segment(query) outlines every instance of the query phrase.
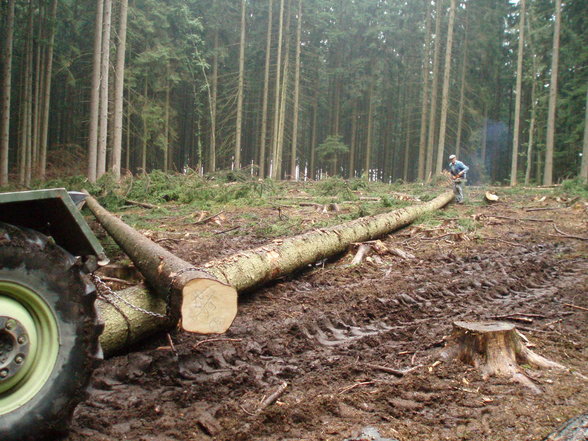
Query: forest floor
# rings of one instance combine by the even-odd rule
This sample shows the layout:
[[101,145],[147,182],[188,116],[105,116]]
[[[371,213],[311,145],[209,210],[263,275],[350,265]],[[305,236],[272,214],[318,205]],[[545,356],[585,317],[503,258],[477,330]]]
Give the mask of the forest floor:
[[[88,399],[78,407],[68,440],[134,440],[138,441],[199,440],[247,441],[316,440],[342,441],[359,435],[365,427],[373,427],[382,437],[401,441],[458,440],[540,441],[570,418],[588,411],[588,311],[588,261],[588,241],[573,236],[588,236],[588,205],[585,200],[560,197],[550,189],[506,192],[494,189],[502,198],[492,205],[482,202],[485,189],[470,187],[465,205],[452,204],[410,226],[380,239],[390,249],[401,249],[413,256],[373,255],[359,265],[350,266],[353,251],[240,296],[238,317],[226,335],[192,335],[179,331],[155,336],[125,353],[106,360],[95,372]],[[306,199],[296,190],[278,204],[228,207],[207,222],[197,222],[203,213],[183,214],[170,205],[162,216],[146,215],[150,210],[133,207],[122,217],[145,220],[138,228],[175,254],[196,265],[277,239],[275,226],[290,223],[305,232],[326,220],[361,210],[357,205],[341,204],[342,212],[323,212],[298,203]],[[478,371],[459,362],[439,362],[439,353],[456,320],[493,320],[497,318],[515,324],[534,351],[565,366],[566,370],[535,370],[528,366],[521,367],[542,392],[541,394],[501,376],[484,379]],[[286,388],[277,400],[263,409],[262,402],[286,383]],[[382,371],[381,366],[409,371],[395,375]]]

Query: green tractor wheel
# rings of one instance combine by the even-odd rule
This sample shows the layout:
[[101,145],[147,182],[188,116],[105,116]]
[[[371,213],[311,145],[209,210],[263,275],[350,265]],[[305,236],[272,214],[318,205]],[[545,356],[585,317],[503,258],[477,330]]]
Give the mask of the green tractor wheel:
[[37,232],[0,223],[0,440],[51,439],[65,431],[75,407],[85,396],[85,390],[100,354],[98,339],[101,328],[97,321],[94,307],[95,289],[74,257],[55,244],[51,239]]

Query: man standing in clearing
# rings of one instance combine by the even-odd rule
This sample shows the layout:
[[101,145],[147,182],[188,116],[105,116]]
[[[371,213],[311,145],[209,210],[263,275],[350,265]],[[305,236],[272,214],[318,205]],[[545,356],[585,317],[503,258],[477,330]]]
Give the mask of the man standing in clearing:
[[464,200],[463,186],[466,179],[466,175],[469,168],[462,162],[457,160],[456,155],[453,154],[449,156],[450,163],[449,168],[453,182],[453,186],[455,197],[457,203],[462,204]]

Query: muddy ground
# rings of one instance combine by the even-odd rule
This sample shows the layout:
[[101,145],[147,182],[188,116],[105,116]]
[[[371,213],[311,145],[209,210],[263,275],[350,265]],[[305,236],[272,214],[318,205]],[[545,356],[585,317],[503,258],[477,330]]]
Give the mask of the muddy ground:
[[[127,353],[106,360],[94,375],[89,398],[77,408],[69,440],[135,440],[140,441],[199,440],[315,440],[344,441],[371,425],[383,437],[400,441],[459,440],[539,441],[571,417],[588,411],[588,312],[570,305],[588,308],[588,241],[564,235],[588,237],[588,210],[584,200],[568,201],[545,192],[546,197],[510,194],[491,206],[481,202],[482,192],[472,189],[468,203],[446,207],[428,220],[441,219],[441,225],[415,224],[381,239],[389,249],[401,249],[414,255],[403,258],[393,254],[373,255],[361,264],[349,267],[353,252],[241,296],[238,316],[226,335],[201,336],[172,331],[173,351],[166,335],[158,335]],[[536,352],[566,366],[567,370],[535,370],[528,366],[521,367],[543,393],[539,394],[507,378],[483,378],[478,371],[459,362],[438,362],[440,352],[455,320],[480,320],[508,316],[501,320],[514,323]],[[285,208],[238,208],[223,212],[222,222],[194,223],[194,219],[166,218],[167,228],[150,234],[162,245],[195,264],[263,244],[267,239],[257,234],[248,234],[240,220],[244,213],[254,214],[263,222],[300,212],[312,229],[312,220],[333,214],[318,213],[314,207],[295,207]],[[276,401],[264,408],[262,402],[286,383],[285,389]],[[198,237],[204,231],[224,231],[239,224],[237,231]],[[383,371],[380,366],[410,371],[401,376]]]

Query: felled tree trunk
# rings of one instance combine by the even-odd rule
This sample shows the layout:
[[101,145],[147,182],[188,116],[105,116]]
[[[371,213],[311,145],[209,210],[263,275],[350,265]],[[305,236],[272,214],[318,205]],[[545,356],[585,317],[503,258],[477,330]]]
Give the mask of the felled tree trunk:
[[[153,295],[143,286],[135,286],[116,292],[116,297],[110,296],[108,301],[98,300],[96,304],[99,315],[106,325],[100,337],[100,344],[106,356],[111,355],[117,351],[134,343],[147,336],[155,333],[170,326],[170,320],[166,317],[167,307],[167,301],[160,296]],[[151,314],[144,312],[148,310]]]
[[169,306],[169,317],[170,325],[176,323],[180,311],[182,320],[182,328],[188,331],[199,333],[223,333],[228,329],[237,314],[237,291],[225,282],[217,280],[212,274],[194,267],[151,241],[100,206],[94,198],[88,196],[86,200],[87,205],[105,229],[130,258],[149,284]]
[[492,375],[509,377],[531,388],[536,392],[541,392],[523,372],[519,366],[525,364],[541,368],[564,368],[563,366],[541,356],[526,348],[519,337],[514,325],[502,322],[476,322],[456,321],[448,345],[441,353],[441,357],[446,360],[458,359],[467,364],[471,365],[480,370],[484,378]]
[[276,240],[272,243],[253,250],[238,253],[223,259],[208,262],[205,267],[220,280],[242,291],[291,273],[323,259],[337,255],[347,250],[351,244],[377,238],[408,225],[425,213],[439,209],[448,204],[454,197],[452,192],[447,192],[426,203],[400,209],[378,215],[365,217],[332,227],[312,231],[290,238]]
[[[377,238],[409,224],[423,214],[443,207],[453,199],[453,192],[447,192],[426,203],[393,211],[388,213],[363,218],[330,228],[317,230],[290,238],[277,240],[271,244],[249,251],[238,253],[227,258],[205,264],[206,272],[205,277],[216,277],[219,281],[231,286],[241,292],[302,268],[321,259],[333,256],[346,251],[351,244]],[[174,270],[166,276],[161,270],[169,267],[169,262],[182,261],[174,265],[179,268],[184,268],[188,264],[150,241],[99,206],[95,200],[89,198],[89,206],[98,219],[132,260],[147,280],[165,296]],[[118,350],[126,345],[125,340],[137,340],[142,329],[151,330],[153,326],[160,326],[158,320],[144,313],[134,314],[126,320],[114,305],[103,304],[105,323],[105,334],[119,337],[104,337],[103,346],[110,352]],[[133,298],[129,303],[142,302],[148,304],[153,301],[148,290],[136,287],[122,292]],[[182,324],[186,329],[186,317],[190,316],[191,302],[184,300],[181,306]],[[181,276],[197,276],[197,272],[191,271]],[[205,283],[210,283],[210,279],[195,279]],[[157,302],[155,307],[161,308],[161,304]],[[154,263],[153,255],[158,259]],[[178,285],[179,278],[174,284]]]

